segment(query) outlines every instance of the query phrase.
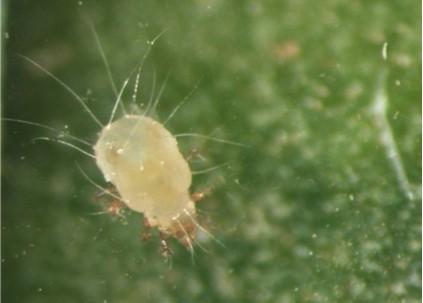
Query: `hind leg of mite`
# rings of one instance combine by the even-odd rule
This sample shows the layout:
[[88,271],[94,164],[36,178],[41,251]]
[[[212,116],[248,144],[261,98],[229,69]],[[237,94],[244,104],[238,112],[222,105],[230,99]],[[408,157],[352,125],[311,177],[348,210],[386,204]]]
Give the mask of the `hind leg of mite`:
[[170,247],[167,241],[168,235],[162,232],[159,232],[160,243],[160,247],[159,251],[161,255],[165,258],[166,262],[169,262],[173,254],[173,252]]

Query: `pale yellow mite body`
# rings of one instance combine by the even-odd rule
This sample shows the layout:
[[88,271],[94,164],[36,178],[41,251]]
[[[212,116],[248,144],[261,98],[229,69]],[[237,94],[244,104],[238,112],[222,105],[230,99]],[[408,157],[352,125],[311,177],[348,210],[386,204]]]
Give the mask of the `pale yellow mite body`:
[[179,151],[177,141],[167,129],[160,123],[146,116],[136,115],[126,115],[103,128],[94,148],[97,164],[108,182],[112,183],[118,191],[123,201],[130,209],[144,214],[151,226],[156,226],[163,233],[174,236],[177,240],[187,247],[191,247],[195,234],[195,206],[189,194],[189,188],[191,184],[191,172],[187,162]]

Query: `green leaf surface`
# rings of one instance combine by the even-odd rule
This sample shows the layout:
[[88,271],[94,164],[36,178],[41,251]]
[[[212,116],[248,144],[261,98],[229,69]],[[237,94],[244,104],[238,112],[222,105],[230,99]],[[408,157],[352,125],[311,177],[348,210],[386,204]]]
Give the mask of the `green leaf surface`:
[[[192,192],[212,187],[211,192],[198,205],[200,223],[225,245],[225,249],[200,231],[193,261],[188,251],[174,240],[168,241],[174,252],[171,267],[160,254],[157,230],[149,241],[141,241],[142,215],[126,210],[126,222],[107,215],[98,215],[105,200],[96,196],[98,191],[79,171],[77,164],[97,183],[107,186],[93,159],[59,143],[34,140],[39,137],[57,138],[58,133],[34,126],[3,120],[2,221],[2,297],[5,302],[408,302],[421,302],[421,4],[415,1],[307,1],[303,0],[269,1],[161,1],[11,1],[4,6],[3,117],[41,123],[95,144],[100,129],[72,95],[42,71],[18,55],[29,57],[55,75],[84,99],[98,119],[105,123],[111,114],[115,96],[89,23],[94,24],[118,89],[144,56],[153,38],[165,31],[152,47],[141,74],[137,100],[138,107],[146,106],[155,85],[155,93],[168,77],[156,114],[158,121],[164,121],[187,95],[192,94],[166,125],[173,134],[197,133],[242,143],[248,147],[234,146],[197,138],[177,138],[185,156],[196,148],[205,161],[198,158],[190,164],[194,171],[228,163],[224,167],[193,177]],[[133,76],[123,97],[127,110],[134,110],[132,99]]]

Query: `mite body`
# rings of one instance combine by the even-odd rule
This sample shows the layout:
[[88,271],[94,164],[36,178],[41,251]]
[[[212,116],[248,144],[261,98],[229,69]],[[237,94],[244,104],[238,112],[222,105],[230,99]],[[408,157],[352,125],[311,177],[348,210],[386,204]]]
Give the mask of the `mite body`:
[[180,152],[176,140],[168,130],[160,123],[146,116],[136,115],[126,115],[104,127],[94,147],[97,164],[101,170],[106,180],[115,186],[125,204],[131,209],[137,212],[143,213],[151,227],[157,227],[163,234],[173,236],[186,247],[191,248],[195,237],[196,224],[195,217],[195,205],[190,196],[189,189],[191,182],[191,172],[188,164]]

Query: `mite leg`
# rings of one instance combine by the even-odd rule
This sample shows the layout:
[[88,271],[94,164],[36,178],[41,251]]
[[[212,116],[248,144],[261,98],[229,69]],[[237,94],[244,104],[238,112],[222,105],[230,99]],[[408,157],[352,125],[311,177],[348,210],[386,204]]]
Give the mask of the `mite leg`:
[[149,239],[150,239],[151,235],[151,226],[147,218],[145,217],[144,216],[143,224],[143,228],[142,228],[140,236],[141,240],[145,241]]
[[117,190],[113,184],[109,183],[104,190],[97,192],[92,199],[93,202],[101,205],[103,209],[103,214],[108,214],[115,218],[119,218],[122,222],[126,223],[126,219],[124,215],[124,211],[126,207],[125,203],[120,199],[119,194]]
[[160,244],[160,253],[166,260],[166,262],[168,262],[173,254],[173,252],[168,244],[166,240],[168,237],[169,236],[162,232],[159,232]]
[[109,214],[113,217],[117,217],[121,219],[125,219],[124,218],[123,212],[126,207],[125,203],[120,200],[119,195],[116,189],[112,184],[108,184],[108,186],[102,191],[96,193],[92,200],[94,202],[100,204],[103,208],[105,213]]
[[206,160],[201,154],[199,149],[197,148],[192,148],[189,153],[186,157],[186,161],[190,162],[191,161],[197,158],[201,160],[202,161],[206,161]]
[[202,190],[194,192],[191,195],[191,199],[193,202],[197,202],[201,200],[212,191],[212,186],[210,186]]
[[197,202],[201,200],[206,196],[210,194],[214,189],[215,188],[224,182],[224,179],[221,177],[217,178],[219,179],[215,179],[209,183],[211,183],[212,184],[199,191],[193,192],[191,195],[191,199],[193,202]]
[[112,200],[111,203],[110,201],[106,207],[106,210],[111,216],[121,218],[121,219],[124,218],[123,211],[123,209],[125,208],[125,204],[118,200]]
[[114,185],[110,183],[108,183],[104,190],[100,191],[97,191],[92,199],[94,203],[95,202],[99,202],[102,198],[106,197],[110,194],[112,194],[117,196],[119,195]]

